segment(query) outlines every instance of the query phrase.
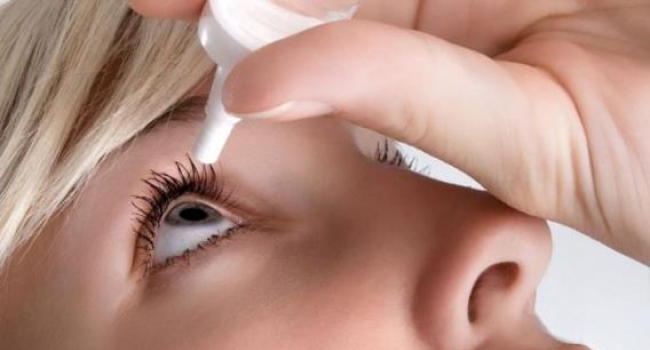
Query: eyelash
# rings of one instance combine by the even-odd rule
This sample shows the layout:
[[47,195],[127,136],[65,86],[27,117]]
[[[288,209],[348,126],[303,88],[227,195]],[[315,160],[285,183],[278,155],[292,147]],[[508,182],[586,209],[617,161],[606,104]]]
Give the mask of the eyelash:
[[[136,225],[132,228],[137,240],[136,248],[139,259],[145,267],[145,274],[163,269],[168,266],[173,265],[180,259],[185,261],[194,251],[188,251],[180,257],[168,259],[164,264],[153,264],[154,242],[159,224],[171,203],[178,198],[185,194],[196,194],[209,200],[225,209],[239,208],[238,204],[231,196],[229,192],[224,192],[225,187],[221,177],[217,176],[214,166],[210,165],[202,165],[199,169],[189,155],[187,157],[189,168],[177,160],[175,163],[177,176],[150,170],[150,176],[142,181],[147,185],[149,191],[147,195],[133,196],[134,200],[130,202],[135,211],[134,216]],[[398,150],[391,152],[388,139],[378,145],[375,156],[377,162],[388,165],[416,171],[414,159],[408,160],[402,152]],[[207,244],[216,244],[220,241],[230,238],[233,234],[249,225],[245,223],[238,223],[237,225],[218,237],[214,236]],[[146,204],[146,208],[136,203],[136,200]]]
[[[164,264],[153,264],[154,242],[159,224],[171,203],[178,198],[186,194],[195,194],[205,198],[225,209],[235,209],[240,207],[232,198],[229,192],[223,191],[226,187],[212,165],[203,165],[199,168],[189,156],[187,156],[189,167],[176,160],[175,164],[177,172],[177,177],[152,170],[150,176],[142,181],[148,186],[149,194],[141,196],[133,196],[134,200],[131,203],[135,211],[134,215],[136,224],[133,230],[137,240],[136,249],[142,258],[138,259],[144,265],[146,273],[164,268],[177,262],[178,258],[185,259],[190,255],[191,251],[187,252],[180,257],[168,259]],[[247,223],[239,223],[219,237],[219,241],[228,238],[237,231],[245,227]],[[210,239],[207,244],[217,243],[217,239]],[[139,206],[136,201],[145,203],[146,207]]]
[[387,138],[380,142],[375,151],[375,160],[380,163],[395,167],[402,168],[415,172],[419,172],[416,159],[415,157],[408,159],[406,156],[401,150],[397,149],[391,152],[391,141]]

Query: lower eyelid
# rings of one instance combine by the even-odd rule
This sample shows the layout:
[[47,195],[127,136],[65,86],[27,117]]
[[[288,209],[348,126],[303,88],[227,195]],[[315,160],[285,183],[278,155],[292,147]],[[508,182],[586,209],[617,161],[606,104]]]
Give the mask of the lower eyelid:
[[246,225],[234,229],[226,235],[222,236],[218,239],[207,241],[199,247],[193,250],[185,252],[183,255],[172,258],[163,263],[153,265],[145,272],[145,276],[149,279],[158,279],[179,274],[189,273],[192,268],[200,268],[201,262],[208,262],[219,257],[220,252],[227,251],[228,247],[227,245],[249,235],[260,234],[264,234],[269,232],[256,230],[254,226],[244,226]]
[[[147,248],[140,252],[144,257],[139,258],[140,261],[147,261],[144,264],[144,277],[158,275],[164,271],[164,274],[177,272],[182,273],[185,267],[191,267],[192,261],[206,253],[206,258],[210,259],[212,254],[219,254],[218,250],[227,247],[221,247],[222,244],[241,235],[245,235],[259,233],[269,233],[273,231],[274,226],[271,220],[265,219],[259,214],[242,213],[245,209],[237,208],[225,209],[209,200],[195,194],[191,194],[190,199],[199,201],[218,210],[229,220],[233,221],[236,225],[228,234],[218,237],[218,239],[211,239],[201,243],[197,248],[185,252],[179,256],[174,257],[163,263],[155,264],[153,258],[153,254],[155,254],[155,246],[153,246],[154,251],[147,251]],[[183,197],[182,201],[187,201],[189,198]],[[172,206],[171,204],[165,213],[167,213]],[[179,203],[181,200],[173,201]]]
[[210,218],[202,223],[184,222],[182,218],[179,222],[172,223],[166,218],[158,229],[155,245],[154,260],[154,264],[159,264],[171,257],[182,255],[185,251],[192,250],[199,248],[210,239],[216,236],[222,236],[231,230],[241,227],[226,217],[219,214],[219,217]]

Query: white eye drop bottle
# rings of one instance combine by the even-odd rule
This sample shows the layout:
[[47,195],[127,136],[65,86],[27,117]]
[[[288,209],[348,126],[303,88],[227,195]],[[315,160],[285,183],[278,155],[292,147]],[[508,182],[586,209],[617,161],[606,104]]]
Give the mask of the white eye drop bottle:
[[201,133],[192,151],[194,158],[203,164],[211,164],[217,161],[231,133],[240,119],[228,114],[222,102],[222,88],[229,73],[236,64],[251,52],[273,42],[322,24],[340,20],[350,19],[356,11],[358,0],[208,0],[203,10],[198,29],[199,40],[211,58],[218,66],[214,82],[206,108],[207,116]]

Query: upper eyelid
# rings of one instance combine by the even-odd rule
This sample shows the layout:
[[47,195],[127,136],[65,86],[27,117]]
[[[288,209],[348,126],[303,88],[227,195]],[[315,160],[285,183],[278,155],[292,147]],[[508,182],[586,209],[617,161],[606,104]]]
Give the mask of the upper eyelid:
[[169,204],[166,210],[162,215],[163,217],[169,214],[170,210],[181,203],[194,202],[202,204],[211,207],[216,210],[229,215],[223,215],[236,222],[244,221],[237,212],[245,210],[242,206],[233,201],[230,203],[220,203],[210,198],[206,198],[205,196],[191,192],[189,192],[181,195],[169,202]]
[[[170,202],[186,193],[195,193],[203,197],[207,197],[212,202],[227,202],[227,199],[232,196],[232,190],[225,190],[230,188],[227,177],[215,170],[214,166],[210,165],[203,165],[200,170],[188,154],[187,157],[190,165],[186,166],[179,161],[175,161],[176,174],[172,175],[168,172],[152,170],[151,168],[149,176],[141,180],[148,186],[150,196],[154,199],[164,199]],[[138,195],[133,198],[142,199],[146,201],[151,205],[155,204]]]
[[[139,228],[144,226],[153,238],[155,234],[153,224],[159,222],[171,204],[176,200],[187,194],[194,194],[202,200],[213,205],[216,209],[226,211],[244,221],[262,221],[262,215],[245,200],[240,199],[244,196],[237,188],[237,180],[230,177],[218,170],[212,165],[205,165],[197,166],[188,154],[187,157],[189,167],[178,161],[174,162],[177,172],[173,175],[167,172],[151,170],[149,176],[142,179],[148,190],[146,195],[141,194],[130,196],[134,199],[131,203],[135,210],[134,215]],[[146,207],[136,204],[135,199],[145,203]],[[140,232],[138,228],[134,230]]]
[[[221,166],[211,165],[198,165],[194,162],[189,154],[185,154],[188,166],[179,161],[174,162],[176,169],[174,176],[170,172],[158,171],[151,169],[148,177],[142,179],[143,182],[147,184],[150,196],[152,191],[160,194],[163,192],[158,190],[161,178],[169,181],[191,183],[201,188],[192,187],[183,189],[183,193],[171,193],[173,197],[168,204],[186,194],[194,194],[206,202],[213,203],[217,208],[232,212],[234,215],[246,220],[254,218],[261,218],[264,214],[254,207],[253,201],[247,200],[243,197],[255,196],[255,193],[250,193],[240,190],[239,183],[236,177],[226,174],[223,170]],[[146,200],[142,195],[131,196],[137,199]],[[155,203],[147,203],[150,207]],[[205,191],[208,186],[212,187]]]

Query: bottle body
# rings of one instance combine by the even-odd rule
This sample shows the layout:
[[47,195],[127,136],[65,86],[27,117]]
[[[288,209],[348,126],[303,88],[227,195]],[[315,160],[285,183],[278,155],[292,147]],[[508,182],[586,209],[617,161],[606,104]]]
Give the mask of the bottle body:
[[[211,59],[218,65],[214,83],[206,109],[206,121],[192,152],[197,160],[205,164],[210,164],[217,161],[230,135],[239,119],[228,114],[222,102],[222,89],[228,75],[235,65],[250,53],[268,44],[325,23],[351,18],[356,10],[356,0],[208,0],[203,10],[198,29],[199,40]],[[342,6],[338,10],[335,6]]]

